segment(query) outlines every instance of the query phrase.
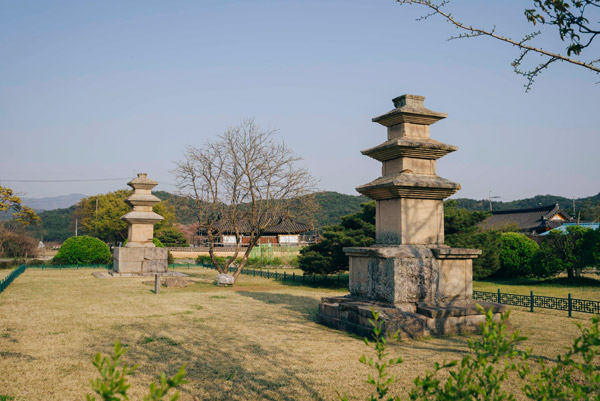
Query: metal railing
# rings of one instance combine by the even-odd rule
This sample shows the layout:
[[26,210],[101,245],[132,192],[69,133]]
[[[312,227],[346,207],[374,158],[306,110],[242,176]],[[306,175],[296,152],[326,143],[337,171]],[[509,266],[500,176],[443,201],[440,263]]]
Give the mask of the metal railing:
[[10,273],[4,279],[0,280],[0,293],[2,293],[14,280],[15,279],[23,273],[26,269],[27,268],[25,264],[21,265]]
[[[336,288],[348,288],[348,280],[346,275],[341,275],[331,276],[296,274],[295,272],[289,273],[285,272],[271,271],[267,269],[243,268],[241,274],[255,277],[259,277],[278,280],[284,282],[290,282],[302,284],[310,286],[324,286]],[[173,269],[178,268],[182,269],[194,267],[201,267],[209,269],[216,269],[211,263],[204,263],[202,264],[172,264],[167,267]],[[233,272],[237,269],[234,267],[230,267],[228,272]]]
[[91,265],[87,264],[83,265],[77,264],[68,265],[59,264],[57,265],[35,265],[27,266],[27,268],[39,269],[44,270],[55,269],[59,270],[66,269],[73,269],[77,270],[82,269],[107,269],[109,270],[113,268],[113,264],[93,264]]
[[567,311],[570,318],[573,312],[600,314],[600,301],[578,299],[572,298],[571,293],[569,293],[567,298],[552,297],[548,296],[535,295],[531,290],[529,295],[502,293],[500,289],[496,292],[473,291],[473,299],[478,300],[498,303],[507,305],[518,306],[529,308],[532,313],[537,308],[550,309]]

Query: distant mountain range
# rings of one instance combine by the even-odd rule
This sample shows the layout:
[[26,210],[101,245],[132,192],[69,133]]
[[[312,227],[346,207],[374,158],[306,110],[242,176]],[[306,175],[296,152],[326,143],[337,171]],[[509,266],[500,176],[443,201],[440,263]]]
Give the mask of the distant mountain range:
[[36,211],[41,211],[58,209],[67,208],[78,203],[82,198],[86,197],[86,195],[80,194],[71,194],[69,195],[64,195],[52,197],[36,198],[22,198],[22,203],[27,206],[30,207]]

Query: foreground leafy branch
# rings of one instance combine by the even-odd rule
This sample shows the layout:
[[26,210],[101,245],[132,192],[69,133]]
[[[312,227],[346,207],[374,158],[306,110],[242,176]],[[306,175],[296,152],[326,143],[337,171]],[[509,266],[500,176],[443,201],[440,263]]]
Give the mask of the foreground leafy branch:
[[[518,346],[527,338],[521,336],[518,330],[508,334],[508,324],[509,313],[503,314],[499,320],[495,320],[491,311],[486,313],[486,319],[481,328],[481,336],[469,342],[470,353],[458,361],[435,363],[433,370],[414,380],[414,387],[409,393],[409,399],[415,401],[483,400],[498,401],[528,398],[534,400],[600,400],[600,317],[596,316],[592,319],[590,327],[584,328],[580,325],[581,335],[574,340],[573,345],[565,354],[557,357],[555,363],[548,364],[541,359],[530,358],[530,351],[521,351]],[[378,312],[373,311],[372,320],[375,358],[367,358],[364,354],[359,361],[376,370],[376,378],[369,374],[367,382],[374,387],[374,392],[366,400],[400,401],[400,397],[390,395],[392,385],[396,380],[395,376],[389,374],[388,368],[402,362],[402,358],[392,358],[386,361],[388,354],[386,350],[387,340],[382,334],[381,323]],[[339,400],[346,401],[350,399],[346,393],[342,398],[338,393]],[[366,345],[372,344],[365,338]],[[535,376],[531,372],[537,372]]]
[[[100,353],[96,354],[92,362],[101,376],[91,381],[91,386],[96,395],[100,396],[100,400],[105,401],[114,401],[129,400],[127,392],[131,386],[127,381],[127,377],[135,372],[138,366],[137,364],[130,367],[121,358],[127,349],[123,347],[119,341],[115,341],[113,354],[108,356],[104,356]],[[149,393],[142,399],[145,401],[162,401],[167,394],[171,389],[175,389],[186,382],[184,378],[186,374],[185,363],[173,377],[167,378],[165,374],[161,373],[158,383],[152,382],[149,387]],[[179,398],[179,392],[177,391],[168,400],[175,401]],[[97,398],[89,394],[85,397],[87,401],[95,401]]]

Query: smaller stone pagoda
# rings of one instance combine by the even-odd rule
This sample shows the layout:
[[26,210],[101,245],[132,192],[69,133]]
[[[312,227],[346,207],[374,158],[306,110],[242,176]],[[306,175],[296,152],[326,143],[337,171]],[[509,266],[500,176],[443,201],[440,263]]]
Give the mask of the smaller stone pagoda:
[[153,242],[154,225],[164,219],[152,210],[153,206],[162,201],[150,192],[159,183],[148,178],[146,173],[139,173],[137,177],[130,181],[128,185],[133,188],[133,194],[126,199],[126,203],[133,207],[132,211],[120,218],[129,224],[128,239],[125,247],[115,248],[113,268],[118,274],[151,274],[167,272],[168,252],[166,248],[156,248]]

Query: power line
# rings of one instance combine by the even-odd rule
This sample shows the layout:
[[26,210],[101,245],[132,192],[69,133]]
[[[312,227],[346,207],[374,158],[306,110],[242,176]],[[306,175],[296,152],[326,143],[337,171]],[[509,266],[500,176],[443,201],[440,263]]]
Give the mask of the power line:
[[0,179],[0,182],[7,182],[28,183],[41,183],[64,182],[86,182],[109,181],[124,180],[128,180],[132,177],[127,177],[125,178],[111,178],[89,179],[73,179],[51,180],[10,180]]

